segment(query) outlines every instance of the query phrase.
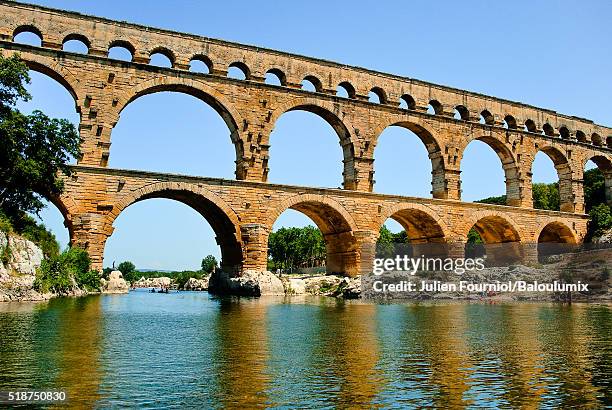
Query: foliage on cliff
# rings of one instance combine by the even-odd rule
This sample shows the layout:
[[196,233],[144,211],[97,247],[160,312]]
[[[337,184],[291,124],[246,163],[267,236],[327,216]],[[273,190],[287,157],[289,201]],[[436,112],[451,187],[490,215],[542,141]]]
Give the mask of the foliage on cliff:
[[24,213],[19,213],[11,218],[7,217],[0,209],[0,231],[8,233],[14,233],[32,242],[42,250],[45,258],[56,256],[59,254],[59,245],[54,234],[47,229],[42,223],[38,223],[34,218]]
[[70,248],[60,254],[43,260],[41,265],[37,273],[34,283],[34,288],[41,292],[51,292],[60,294],[64,294],[76,288],[88,291],[98,291],[101,287],[99,272],[91,270],[91,262],[87,252],[79,248]]

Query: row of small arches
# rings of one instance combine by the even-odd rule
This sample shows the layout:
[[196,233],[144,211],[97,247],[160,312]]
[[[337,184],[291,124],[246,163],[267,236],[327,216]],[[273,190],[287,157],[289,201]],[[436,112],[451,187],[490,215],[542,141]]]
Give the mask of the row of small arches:
[[[572,138],[572,133],[566,126],[562,126],[557,130],[548,123],[544,124],[539,132],[536,123],[529,118],[522,125],[511,115],[506,115],[501,124],[497,124],[494,116],[489,110],[483,110],[480,114],[479,123],[492,126],[500,125],[505,128],[525,131],[568,140]],[[135,54],[135,48],[130,42],[123,40],[114,40],[109,45],[107,56],[114,59],[131,62]],[[14,32],[13,41],[42,46],[43,37],[41,32],[35,26],[27,25],[18,27]],[[80,53],[88,54],[91,46],[90,41],[84,36],[80,34],[69,34],[64,39],[62,43],[63,50]],[[175,57],[172,51],[164,47],[157,47],[150,52],[148,64],[152,65],[171,68],[175,66]],[[612,148],[612,135],[605,138],[596,133],[592,133],[589,138],[583,131],[575,130],[574,137],[576,141],[602,147]],[[197,54],[190,60],[189,71],[204,74],[209,74],[213,72],[213,62],[205,55]],[[243,80],[251,80],[251,73],[249,67],[243,62],[235,62],[228,65],[227,76],[234,79]],[[278,86],[287,86],[287,79],[283,71],[274,67],[266,72],[264,80],[266,84]],[[307,75],[300,84],[301,89],[313,92],[323,92],[323,84],[316,76]],[[368,94],[368,101],[377,104],[391,104],[384,90],[379,87],[373,87]],[[336,96],[351,99],[357,98],[355,89],[348,81],[339,83],[336,89]],[[464,105],[459,105],[454,108],[453,118],[457,120],[468,121],[474,120],[469,111]],[[398,108],[409,110],[416,110],[417,106],[414,98],[407,93],[400,97]],[[438,100],[430,100],[426,112],[433,115],[444,115],[444,107]],[[38,37],[33,40],[32,35]]]

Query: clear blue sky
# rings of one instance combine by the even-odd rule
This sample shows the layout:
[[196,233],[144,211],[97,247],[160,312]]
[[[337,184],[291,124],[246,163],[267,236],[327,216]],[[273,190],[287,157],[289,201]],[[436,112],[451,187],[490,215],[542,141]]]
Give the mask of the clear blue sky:
[[[612,125],[610,106],[612,61],[611,47],[612,31],[612,1],[530,1],[496,2],[487,1],[387,2],[329,1],[205,2],[184,0],[164,1],[102,1],[96,2],[41,0],[33,3],[308,55],[411,77],[519,101],[591,119],[603,125]],[[110,166],[230,178],[234,176],[234,153],[225,124],[211,108],[190,96],[163,92],[138,99],[124,110],[112,136]],[[131,259],[139,268],[182,269],[197,268],[202,257],[210,253],[220,255],[212,231],[202,217],[183,204],[161,199],[144,201],[127,208],[115,222],[115,232],[106,244],[105,265]],[[311,114],[293,111],[280,118],[271,139],[270,182],[336,187],[341,185],[342,155],[337,136],[326,122]],[[387,128],[376,151],[376,192],[430,197],[431,166],[422,143],[406,129]],[[504,177],[498,157],[483,143],[474,142],[468,147],[462,164],[463,198],[469,201],[505,193]],[[19,107],[26,111],[38,108],[53,116],[78,120],[73,101],[63,88],[43,75],[34,74],[30,90],[35,99]],[[549,182],[558,180],[551,161],[540,153],[534,165],[534,181]],[[51,206],[41,215],[64,245],[69,240],[58,211]],[[297,212],[287,211],[274,226],[302,226],[312,222]]]

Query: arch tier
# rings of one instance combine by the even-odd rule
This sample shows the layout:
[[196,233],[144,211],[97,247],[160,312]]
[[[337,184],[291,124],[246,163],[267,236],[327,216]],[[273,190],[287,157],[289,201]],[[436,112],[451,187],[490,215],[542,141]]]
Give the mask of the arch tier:
[[514,241],[522,243],[537,243],[544,229],[553,226],[573,243],[582,241],[586,232],[587,219],[585,215],[433,199],[426,199],[334,189],[313,188],[248,181],[241,181],[84,166],[74,166],[74,176],[65,180],[65,192],[58,201],[64,204],[66,216],[72,223],[72,240],[89,250],[96,267],[101,268],[105,241],[113,232],[113,223],[122,211],[136,202],[150,198],[168,198],[184,203],[197,211],[210,221],[222,250],[223,265],[237,275],[245,269],[266,270],[268,236],[276,219],[287,209],[294,209],[306,214],[319,226],[327,243],[328,268],[337,273],[352,275],[362,273],[368,247],[376,242],[380,228],[388,218],[394,218],[407,227],[409,239],[417,244],[432,243],[465,244],[468,230],[475,225],[492,234],[485,239],[492,243]]

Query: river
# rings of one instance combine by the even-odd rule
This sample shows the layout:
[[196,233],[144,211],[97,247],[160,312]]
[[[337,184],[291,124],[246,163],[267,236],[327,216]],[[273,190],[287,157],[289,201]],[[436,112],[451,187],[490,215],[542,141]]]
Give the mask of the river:
[[565,407],[584,406],[601,407],[612,404],[612,305],[505,304],[455,303],[422,304],[376,304],[327,298],[216,298],[204,293],[151,294],[143,290],[124,295],[110,295],[55,299],[44,303],[0,303],[0,389],[65,389],[70,404],[76,407],[116,407],[121,406],[166,407],[273,407],[397,407],[430,406]]

